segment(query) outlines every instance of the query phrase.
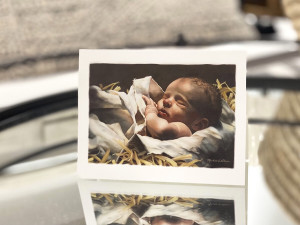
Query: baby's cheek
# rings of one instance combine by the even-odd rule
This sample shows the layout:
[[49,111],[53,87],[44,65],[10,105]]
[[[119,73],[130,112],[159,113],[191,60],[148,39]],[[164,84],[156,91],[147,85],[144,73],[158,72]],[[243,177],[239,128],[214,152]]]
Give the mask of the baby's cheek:
[[176,111],[177,114],[183,116],[185,116],[187,113],[185,109],[181,107],[177,106],[175,107],[174,107]]
[[178,121],[176,122],[184,122],[186,118],[187,114],[186,116],[186,112],[182,111],[182,110],[177,108],[177,110],[176,108],[173,112],[175,113],[173,114],[175,118],[174,119]]

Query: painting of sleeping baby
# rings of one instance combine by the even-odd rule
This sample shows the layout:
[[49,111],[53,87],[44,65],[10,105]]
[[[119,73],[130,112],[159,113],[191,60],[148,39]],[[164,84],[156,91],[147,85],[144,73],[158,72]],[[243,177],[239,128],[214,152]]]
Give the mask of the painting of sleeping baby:
[[133,79],[131,86],[123,92],[122,83],[117,82],[109,84],[90,85],[89,152],[88,157],[89,163],[100,163],[115,164],[171,166],[182,167],[234,168],[234,150],[235,116],[234,109],[235,87],[229,87],[224,79],[220,81],[217,76],[214,83],[197,76],[182,76],[170,80],[164,91],[151,75]]

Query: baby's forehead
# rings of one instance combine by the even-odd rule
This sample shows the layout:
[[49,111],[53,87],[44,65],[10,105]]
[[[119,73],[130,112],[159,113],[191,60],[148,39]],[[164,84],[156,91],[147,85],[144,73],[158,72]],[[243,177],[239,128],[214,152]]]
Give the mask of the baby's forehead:
[[177,91],[182,92],[187,94],[188,93],[196,89],[197,87],[194,85],[193,85],[191,80],[186,78],[180,78],[170,83],[166,90],[167,91]]
[[173,88],[178,88],[184,86],[189,86],[191,85],[191,81],[187,79],[183,78],[178,78],[180,79],[175,80],[168,85],[167,89],[170,88],[168,89]]
[[205,96],[204,91],[205,93],[204,87],[194,84],[192,80],[188,78],[182,78],[174,81],[167,87],[166,92],[167,94],[168,92],[175,93],[179,93],[185,97],[189,102],[196,102],[200,103],[201,102],[205,99]]

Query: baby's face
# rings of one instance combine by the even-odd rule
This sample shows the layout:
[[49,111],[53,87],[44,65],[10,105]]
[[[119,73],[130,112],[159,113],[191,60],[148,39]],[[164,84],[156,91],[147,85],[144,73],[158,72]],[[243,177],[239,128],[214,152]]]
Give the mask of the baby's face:
[[157,106],[158,112],[158,116],[165,119],[169,122],[181,122],[189,126],[195,119],[195,118],[199,116],[198,113],[190,103],[189,101],[193,95],[194,88],[191,83],[188,79],[179,79],[174,81],[168,86],[162,99],[158,101]]

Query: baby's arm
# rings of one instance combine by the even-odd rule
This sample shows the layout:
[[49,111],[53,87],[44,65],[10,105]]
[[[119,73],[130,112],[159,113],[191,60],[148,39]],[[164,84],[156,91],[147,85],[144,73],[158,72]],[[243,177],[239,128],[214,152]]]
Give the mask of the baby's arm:
[[166,120],[162,118],[158,117],[158,110],[157,110],[155,102],[151,99],[145,96],[143,96],[143,98],[146,104],[145,117],[146,115],[146,123],[147,129],[150,134],[153,138],[156,138],[161,140],[174,139],[181,137],[187,136],[191,136],[192,134],[190,130],[184,123],[180,122],[172,122],[170,123]]

